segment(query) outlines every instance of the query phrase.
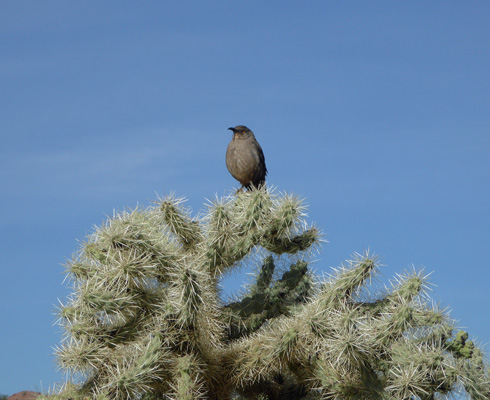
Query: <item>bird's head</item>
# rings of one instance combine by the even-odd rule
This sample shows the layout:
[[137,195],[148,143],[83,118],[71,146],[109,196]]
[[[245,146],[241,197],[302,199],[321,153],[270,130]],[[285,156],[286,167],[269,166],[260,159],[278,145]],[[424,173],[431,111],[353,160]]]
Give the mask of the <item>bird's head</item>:
[[240,125],[236,125],[238,126],[227,128],[230,130],[235,134],[239,135],[240,136],[247,136],[251,134],[253,135],[252,131],[248,128],[246,126]]

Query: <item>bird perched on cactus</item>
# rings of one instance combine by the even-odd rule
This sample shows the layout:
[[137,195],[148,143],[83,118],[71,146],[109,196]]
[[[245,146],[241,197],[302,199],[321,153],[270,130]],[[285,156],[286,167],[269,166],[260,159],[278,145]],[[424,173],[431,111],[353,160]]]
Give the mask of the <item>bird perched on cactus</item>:
[[227,149],[226,158],[226,162],[227,168],[233,177],[242,184],[241,189],[245,187],[248,191],[252,187],[259,187],[265,185],[265,178],[267,171],[264,154],[260,145],[257,141],[252,131],[244,125],[237,125],[239,126],[227,128],[233,132],[233,137]]

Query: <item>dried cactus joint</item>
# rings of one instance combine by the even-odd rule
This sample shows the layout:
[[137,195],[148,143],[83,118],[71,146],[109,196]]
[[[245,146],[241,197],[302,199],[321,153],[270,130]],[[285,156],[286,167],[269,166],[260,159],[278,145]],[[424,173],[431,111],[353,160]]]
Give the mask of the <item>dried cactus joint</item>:
[[[377,257],[369,253],[357,254],[320,283],[310,271],[308,261],[321,240],[319,230],[306,224],[305,208],[297,196],[277,195],[269,188],[259,188],[214,201],[199,217],[193,217],[183,200],[172,195],[159,200],[154,207],[121,212],[96,229],[67,266],[67,274],[73,283],[73,292],[59,311],[59,322],[66,335],[57,350],[58,365],[68,374],[68,381],[54,397],[61,399],[270,399],[400,399],[415,398],[426,399],[450,394],[461,384],[473,399],[490,399],[489,372],[483,354],[465,332],[454,333],[454,323],[444,311],[434,307],[427,296],[427,276],[413,270],[398,277],[389,289],[372,293],[370,283],[380,267]],[[220,296],[220,277],[254,259],[258,264],[255,280],[240,297],[226,304]]]

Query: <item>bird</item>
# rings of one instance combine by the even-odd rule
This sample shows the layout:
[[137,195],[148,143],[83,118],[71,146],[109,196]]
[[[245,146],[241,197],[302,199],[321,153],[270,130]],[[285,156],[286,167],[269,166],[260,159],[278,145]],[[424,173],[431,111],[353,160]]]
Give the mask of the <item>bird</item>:
[[229,172],[242,186],[238,190],[245,188],[249,190],[253,187],[257,188],[262,187],[265,183],[265,178],[267,171],[263,150],[250,129],[242,125],[227,128],[233,132],[233,137],[227,148],[226,157],[226,165]]

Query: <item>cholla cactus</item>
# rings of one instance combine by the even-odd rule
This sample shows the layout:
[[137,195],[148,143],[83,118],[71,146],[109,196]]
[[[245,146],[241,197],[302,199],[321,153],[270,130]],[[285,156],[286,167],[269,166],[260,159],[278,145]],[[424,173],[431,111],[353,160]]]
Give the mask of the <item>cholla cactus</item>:
[[[308,269],[308,255],[320,240],[318,229],[306,225],[302,203],[293,196],[276,196],[265,188],[235,195],[211,204],[201,217],[193,219],[181,200],[170,196],[159,201],[154,207],[117,214],[94,232],[67,266],[68,275],[73,280],[73,294],[60,309],[60,322],[67,336],[57,350],[58,364],[69,375],[69,381],[60,392],[59,398],[136,399],[381,399],[433,399],[436,394],[447,394],[462,385],[473,399],[490,399],[489,375],[482,354],[463,333],[453,336],[452,323],[444,312],[431,306],[426,298],[426,279],[421,273],[411,272],[398,278],[391,288],[376,297],[368,292],[370,280],[378,268],[377,258],[369,254],[358,255],[323,282],[316,282]],[[228,304],[220,297],[220,279],[243,263],[258,259],[262,255],[256,280],[241,297]],[[278,274],[275,264],[291,263]]]

